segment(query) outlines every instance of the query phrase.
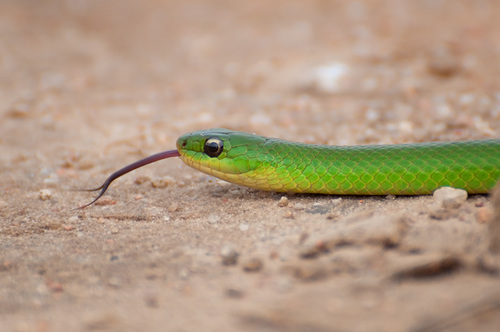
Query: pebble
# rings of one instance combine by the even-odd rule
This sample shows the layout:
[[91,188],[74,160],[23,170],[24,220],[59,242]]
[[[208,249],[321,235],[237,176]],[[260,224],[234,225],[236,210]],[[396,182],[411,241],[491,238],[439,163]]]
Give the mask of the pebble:
[[51,190],[47,189],[41,189],[39,193],[39,198],[42,200],[48,200],[52,198],[52,194]]
[[254,257],[245,261],[242,266],[244,271],[249,272],[257,272],[261,270],[263,266],[263,263],[261,259]]
[[321,93],[335,93],[341,90],[342,86],[342,79],[350,72],[351,68],[346,63],[338,62],[332,62],[318,67],[313,69],[307,76],[304,86],[309,89]]
[[454,75],[460,71],[460,64],[456,57],[452,52],[444,48],[441,47],[434,50],[427,64],[427,68],[431,74],[442,77],[449,77]]
[[278,204],[279,207],[283,207],[288,206],[289,202],[288,198],[286,196],[282,196],[279,201]]
[[167,209],[168,212],[173,212],[177,211],[179,207],[178,203],[172,203]]
[[213,224],[215,224],[219,222],[221,218],[221,217],[217,215],[212,214],[210,215],[209,215],[207,219],[208,223]]
[[151,180],[150,179],[150,178],[146,176],[141,176],[137,177],[134,181],[134,183],[140,185],[145,183]]
[[286,219],[294,219],[294,215],[293,212],[289,211],[285,211],[284,215],[282,216]]
[[244,232],[249,230],[249,224],[245,222],[241,223],[240,223],[239,227],[240,231],[243,231]]
[[174,183],[174,179],[170,177],[165,177],[161,178],[157,178],[151,181],[152,186],[155,188],[164,188],[173,183]]
[[438,189],[434,192],[433,197],[434,201],[442,205],[443,208],[448,209],[455,209],[459,207],[462,203],[466,201],[468,196],[466,191],[462,189],[458,189],[450,187],[443,187]]
[[237,264],[237,259],[238,261],[239,254],[234,246],[232,245],[227,244],[222,247],[219,254],[221,258],[224,265],[233,265]]
[[314,281],[322,279],[326,276],[326,272],[324,267],[316,261],[306,264],[302,264],[295,266],[290,269],[291,274],[298,279],[304,281]]
[[68,222],[71,223],[75,223],[79,221],[79,217],[75,215],[76,216],[72,216],[68,218]]

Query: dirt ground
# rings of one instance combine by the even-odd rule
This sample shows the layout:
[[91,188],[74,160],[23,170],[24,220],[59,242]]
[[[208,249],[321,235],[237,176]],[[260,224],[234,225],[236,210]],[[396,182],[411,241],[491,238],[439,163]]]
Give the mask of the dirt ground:
[[493,204],[489,195],[472,196],[459,206],[444,208],[431,197],[351,197],[265,193],[220,181],[195,171],[174,158],[139,170],[115,182],[100,203],[80,211],[75,208],[93,199],[94,194],[72,190],[99,186],[112,171],[153,153],[174,148],[177,136],[194,130],[221,127],[309,143],[346,145],[491,138],[500,136],[500,2],[495,0],[265,1],[0,0],[0,331],[500,331],[500,259],[488,249]]

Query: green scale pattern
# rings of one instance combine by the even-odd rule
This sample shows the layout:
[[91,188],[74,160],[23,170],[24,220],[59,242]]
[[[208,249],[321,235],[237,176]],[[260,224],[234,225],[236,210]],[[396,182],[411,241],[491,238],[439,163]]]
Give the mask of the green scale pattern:
[[255,179],[263,186],[269,186],[268,190],[329,194],[376,195],[392,194],[407,195],[429,194],[439,187],[448,186],[465,189],[470,193],[483,193],[489,191],[500,177],[500,141],[473,141],[449,143],[430,143],[399,145],[338,147],[310,145],[286,142],[279,140],[271,139],[261,146],[248,146],[249,151],[256,149],[260,152],[255,158],[260,165],[255,168]]
[[[188,165],[231,182],[263,190],[285,192],[360,195],[409,195],[430,194],[439,187],[446,186],[465,189],[470,193],[487,193],[500,178],[500,140],[489,140],[450,142],[439,142],[393,145],[335,146],[312,145],[287,141],[220,129],[190,133],[179,139],[178,146],[181,157]],[[218,158],[210,158],[202,152],[203,143],[209,137],[218,137],[224,141],[224,151]],[[179,142],[185,142],[184,147],[180,146]]]

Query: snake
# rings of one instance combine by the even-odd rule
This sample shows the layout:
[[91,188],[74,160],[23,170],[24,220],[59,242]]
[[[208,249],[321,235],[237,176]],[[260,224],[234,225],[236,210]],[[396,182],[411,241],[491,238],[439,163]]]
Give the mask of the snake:
[[500,139],[491,139],[460,141],[444,141],[400,144],[339,146],[306,144],[261,136],[254,134],[217,128],[192,132],[179,137],[176,142],[177,149],[161,152],[135,162],[122,168],[110,175],[100,187],[87,191],[101,191],[94,200],[80,208],[91,205],[104,195],[110,184],[119,177],[142,166],[167,158],[178,157],[187,165],[200,171],[232,183],[264,191],[317,194],[346,195],[427,195],[442,187],[452,187],[465,190],[470,194],[487,194],[500,178]]

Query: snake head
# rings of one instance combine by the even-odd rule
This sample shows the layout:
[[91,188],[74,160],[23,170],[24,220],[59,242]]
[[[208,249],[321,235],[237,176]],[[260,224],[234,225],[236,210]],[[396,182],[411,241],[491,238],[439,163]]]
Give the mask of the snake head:
[[182,136],[177,141],[177,150],[179,151],[180,157],[187,165],[203,172],[225,180],[233,182],[238,175],[247,173],[254,170],[260,165],[262,161],[259,157],[258,149],[261,149],[267,139],[263,137],[247,133],[237,132],[219,128],[193,132]]

